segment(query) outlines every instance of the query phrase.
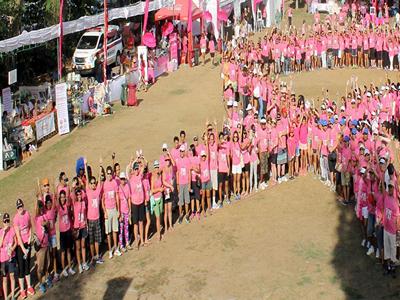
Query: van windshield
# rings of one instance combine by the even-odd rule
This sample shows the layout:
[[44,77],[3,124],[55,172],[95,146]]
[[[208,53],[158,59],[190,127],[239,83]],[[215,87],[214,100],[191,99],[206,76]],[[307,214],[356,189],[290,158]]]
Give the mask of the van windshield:
[[98,36],[84,36],[86,35],[82,36],[77,46],[77,49],[93,49],[96,47],[98,39]]

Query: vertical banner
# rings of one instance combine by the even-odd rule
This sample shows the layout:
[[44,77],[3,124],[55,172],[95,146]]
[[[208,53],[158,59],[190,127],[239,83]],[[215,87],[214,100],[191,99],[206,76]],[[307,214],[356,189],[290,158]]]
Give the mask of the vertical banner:
[[56,105],[57,115],[58,131],[60,135],[62,135],[70,132],[69,119],[68,113],[67,92],[67,87],[66,83],[60,83],[55,86],[55,91]]
[[58,53],[58,80],[61,80],[62,76],[62,54],[63,34],[63,11],[64,1],[62,0],[60,0],[59,15],[59,34]]
[[8,87],[2,90],[2,96],[4,111],[5,111],[9,114],[11,114],[13,109],[13,107],[11,91],[10,87]]
[[108,10],[107,1],[109,0],[104,0],[104,32],[103,37],[104,35],[103,50],[103,60],[104,58],[103,67],[103,77],[105,88],[107,85],[107,56],[108,32]]
[[145,32],[146,32],[148,19],[149,9],[149,0],[146,0],[145,3],[144,13],[144,17],[143,28],[142,34],[143,36]]
[[[2,127],[2,122],[0,122],[0,171],[3,171],[3,144]],[[0,115],[2,116],[3,114],[2,109],[2,105],[0,105]]]

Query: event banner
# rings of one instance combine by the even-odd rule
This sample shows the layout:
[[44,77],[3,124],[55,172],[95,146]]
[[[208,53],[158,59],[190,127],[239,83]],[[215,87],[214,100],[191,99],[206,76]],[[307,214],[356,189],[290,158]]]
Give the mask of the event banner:
[[10,87],[8,87],[2,90],[2,96],[4,111],[7,111],[8,114],[11,114],[13,107],[11,91]]
[[55,131],[55,129],[54,112],[51,112],[35,122],[36,132],[36,137],[38,141]]
[[56,103],[57,115],[58,130],[60,135],[66,134],[70,132],[69,120],[68,111],[67,87],[66,83],[60,83],[55,86]]

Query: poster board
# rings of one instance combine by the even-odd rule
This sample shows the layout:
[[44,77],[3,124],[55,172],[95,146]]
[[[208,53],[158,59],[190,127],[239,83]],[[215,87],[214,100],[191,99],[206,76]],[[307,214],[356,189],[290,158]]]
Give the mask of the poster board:
[[[148,69],[147,60],[148,50],[146,46],[139,46],[137,47],[138,57],[138,66],[140,71],[141,69],[141,55],[143,58],[143,60],[145,64],[144,71],[144,80],[147,81],[148,79],[148,74],[147,67]],[[142,74],[141,75],[142,77]]]
[[69,118],[68,113],[68,104],[67,91],[67,87],[66,83],[60,83],[55,86],[56,107],[57,111],[57,116],[58,130],[60,135],[66,134],[70,132]]

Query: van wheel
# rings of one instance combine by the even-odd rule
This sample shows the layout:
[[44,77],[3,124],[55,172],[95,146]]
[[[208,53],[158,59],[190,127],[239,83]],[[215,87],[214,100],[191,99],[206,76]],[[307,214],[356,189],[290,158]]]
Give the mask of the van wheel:
[[121,63],[120,53],[118,50],[116,57],[116,61],[115,62],[118,67]]

